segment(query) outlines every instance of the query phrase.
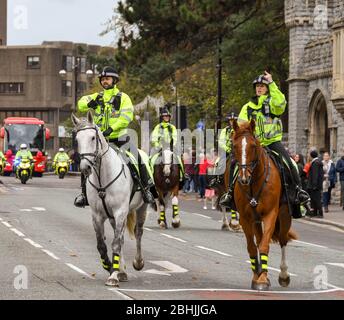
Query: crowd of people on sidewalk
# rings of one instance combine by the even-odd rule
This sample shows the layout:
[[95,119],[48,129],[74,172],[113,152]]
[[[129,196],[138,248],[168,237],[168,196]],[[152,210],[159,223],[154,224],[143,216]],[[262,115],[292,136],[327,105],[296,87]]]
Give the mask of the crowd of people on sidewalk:
[[302,183],[303,188],[309,193],[311,200],[312,213],[311,216],[323,218],[323,213],[329,213],[329,205],[331,202],[331,194],[338,181],[337,176],[339,173],[339,178],[341,189],[340,204],[344,211],[344,155],[335,163],[331,158],[329,152],[325,152],[321,155],[315,150],[311,150],[306,162],[301,154],[297,154],[293,156],[294,159],[297,164],[299,173]]

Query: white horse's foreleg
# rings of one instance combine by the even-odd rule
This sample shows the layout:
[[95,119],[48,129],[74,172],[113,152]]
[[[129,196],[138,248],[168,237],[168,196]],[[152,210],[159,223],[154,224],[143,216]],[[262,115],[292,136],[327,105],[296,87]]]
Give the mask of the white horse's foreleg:
[[173,212],[172,221],[172,226],[176,228],[178,228],[180,225],[179,207],[179,202],[177,197],[175,194],[172,199],[172,208]]
[[101,258],[101,262],[104,269],[110,273],[111,273],[111,263],[108,256],[107,252],[107,248],[106,244],[104,240],[105,237],[104,232],[104,225],[105,219],[99,215],[97,214],[93,214],[92,216],[93,226],[96,234],[97,244],[97,248],[100,254]]
[[113,257],[112,258],[112,272],[110,276],[106,281],[106,285],[111,286],[119,286],[119,282],[120,280],[118,275],[120,272],[121,267],[120,266],[122,250],[122,244],[124,240],[124,235],[126,223],[126,211],[122,211],[116,214],[116,220],[110,220],[111,225],[114,229],[114,238],[112,244]]
[[133,267],[137,270],[141,270],[144,266],[144,261],[142,256],[141,245],[141,240],[143,233],[143,227],[146,217],[146,211],[147,205],[143,205],[142,207],[136,210],[137,214],[136,215],[136,225],[135,229],[136,245],[137,250],[135,258],[133,262]]
[[229,230],[229,224],[227,216],[228,214],[227,215],[227,210],[224,208],[222,208],[222,213],[223,217],[222,221],[223,223],[221,229],[224,230]]
[[288,272],[287,271],[288,267],[286,261],[286,246],[282,246],[284,247],[281,247],[281,260],[280,269],[281,271],[279,275],[279,283],[282,287],[286,287],[289,285],[290,281],[290,277]]

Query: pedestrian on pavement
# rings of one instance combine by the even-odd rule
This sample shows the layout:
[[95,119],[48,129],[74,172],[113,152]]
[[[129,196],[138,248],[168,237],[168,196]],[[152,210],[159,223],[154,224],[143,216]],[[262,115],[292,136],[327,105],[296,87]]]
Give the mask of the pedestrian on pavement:
[[298,167],[298,170],[301,182],[302,188],[304,190],[306,190],[306,186],[307,180],[306,172],[304,170],[305,165],[305,161],[303,155],[301,154],[295,154],[294,159]]
[[321,201],[321,195],[323,184],[324,176],[323,165],[322,161],[318,157],[318,151],[314,150],[310,152],[311,160],[311,164],[309,170],[307,186],[307,189],[311,199],[311,204],[312,212],[308,215],[315,217],[323,218],[323,213]]
[[191,155],[187,152],[185,152],[183,156],[183,160],[185,171],[186,176],[185,183],[183,187],[183,193],[189,193],[193,191],[193,183],[192,183],[194,175],[194,166],[192,163],[192,159]]
[[331,192],[334,187],[335,187],[335,183],[337,182],[335,165],[331,159],[329,154],[330,153],[326,152],[323,155],[323,162],[322,160],[324,173],[323,190],[323,202],[324,212],[327,213],[328,211],[328,206],[330,202],[331,198]]
[[336,167],[336,171],[339,172],[339,177],[341,188],[341,205],[343,208],[344,211],[344,155],[342,155],[342,156],[337,162]]
[[207,158],[203,152],[200,153],[199,173],[199,182],[200,188],[199,192],[200,194],[200,198],[203,199],[205,198],[205,193],[207,181],[206,180],[207,172],[208,168],[212,166],[212,164]]

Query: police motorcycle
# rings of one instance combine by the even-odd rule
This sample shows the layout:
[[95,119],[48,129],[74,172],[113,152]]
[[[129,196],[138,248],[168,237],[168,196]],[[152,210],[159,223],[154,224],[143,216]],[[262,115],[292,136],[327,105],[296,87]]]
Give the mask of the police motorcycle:
[[27,158],[22,158],[24,159],[19,159],[15,165],[17,169],[16,170],[16,178],[18,178],[21,182],[22,184],[26,184],[26,183],[32,176],[32,167],[31,160]]

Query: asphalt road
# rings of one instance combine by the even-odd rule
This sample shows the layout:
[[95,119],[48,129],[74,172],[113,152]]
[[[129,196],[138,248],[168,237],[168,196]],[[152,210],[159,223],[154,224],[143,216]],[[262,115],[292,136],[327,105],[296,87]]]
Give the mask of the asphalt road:
[[[257,292],[250,290],[251,273],[244,235],[233,231],[221,231],[221,213],[210,210],[203,210],[201,202],[181,197],[181,228],[161,230],[156,221],[158,215],[150,210],[145,226],[142,247],[146,265],[142,271],[135,271],[131,265],[135,252],[135,242],[127,236],[125,242],[125,255],[129,278],[129,282],[122,282],[117,290],[104,285],[108,274],[102,269],[96,247],[95,233],[92,226],[90,209],[78,209],[73,206],[74,198],[79,191],[80,178],[67,176],[63,181],[54,176],[45,176],[28,181],[28,185],[23,185],[12,177],[1,177],[5,185],[0,187],[0,299],[109,299],[113,300],[132,299],[166,300],[211,299],[344,299],[344,232],[338,228],[302,221],[293,221],[293,227],[300,239],[288,245],[287,258],[291,280],[289,288],[282,288],[277,284],[280,260],[280,247],[273,243],[269,256],[269,275],[271,282],[271,292]],[[113,231],[107,221],[106,226],[107,244],[110,251]],[[166,215],[171,223],[171,208]]]

